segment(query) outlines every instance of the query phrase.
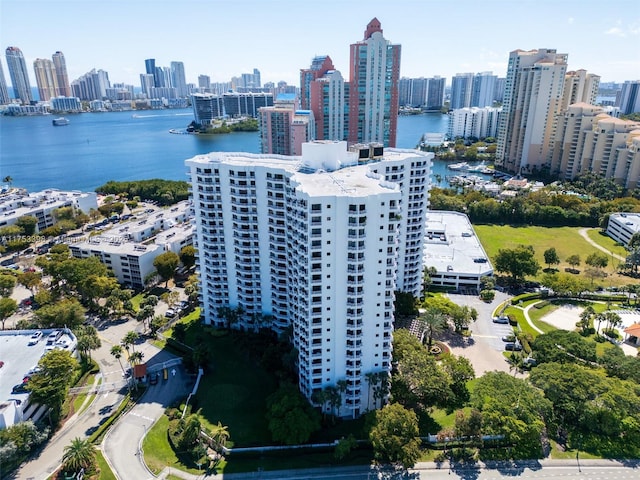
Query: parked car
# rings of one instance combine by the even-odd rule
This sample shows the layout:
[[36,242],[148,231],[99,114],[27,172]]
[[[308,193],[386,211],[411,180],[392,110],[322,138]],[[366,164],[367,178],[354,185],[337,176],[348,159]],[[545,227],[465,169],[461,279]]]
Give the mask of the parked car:
[[158,383],[159,377],[159,376],[158,372],[155,372],[151,374],[150,373],[149,380],[150,385],[154,385]]
[[493,317],[492,320],[494,323],[503,324],[508,324],[509,322],[509,318],[505,316],[496,316],[498,317]]
[[516,338],[515,335],[507,335],[502,337],[502,341],[507,342],[515,342]]
[[505,350],[508,351],[520,351],[522,350],[522,346],[518,343],[506,343],[505,346]]
[[14,386],[11,393],[14,394],[26,393],[28,392],[27,387],[25,383],[21,383]]
[[42,333],[41,331],[37,331],[32,334],[28,343],[29,347],[30,346],[38,344],[38,343],[42,337]]
[[53,345],[62,335],[62,331],[58,330],[54,330],[48,336],[46,345],[49,346]]
[[173,318],[176,314],[176,311],[172,309],[168,309],[165,313],[165,317],[169,318]]

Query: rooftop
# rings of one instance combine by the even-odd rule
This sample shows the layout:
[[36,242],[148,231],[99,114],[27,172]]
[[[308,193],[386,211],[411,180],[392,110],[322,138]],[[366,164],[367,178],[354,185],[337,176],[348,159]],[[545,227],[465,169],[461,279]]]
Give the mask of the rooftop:
[[427,216],[423,256],[425,267],[435,267],[438,272],[445,272],[450,271],[459,274],[469,274],[473,275],[488,274],[492,272],[492,266],[485,251],[479,241],[467,216],[458,212],[436,211],[428,211]]

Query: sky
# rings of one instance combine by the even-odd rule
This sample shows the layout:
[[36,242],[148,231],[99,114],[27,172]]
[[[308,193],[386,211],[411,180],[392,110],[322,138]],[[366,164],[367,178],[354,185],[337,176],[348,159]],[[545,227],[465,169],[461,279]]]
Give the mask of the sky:
[[110,82],[140,85],[139,73],[145,73],[144,59],[156,58],[156,66],[169,66],[171,61],[184,61],[187,82],[197,84],[198,74],[210,75],[212,82],[224,82],[256,68],[260,70],[262,83],[283,81],[299,86],[299,70],[308,67],[315,55],[329,55],[337,69],[348,79],[349,45],[363,39],[366,24],[375,16],[381,22],[384,38],[401,45],[401,77],[446,77],[448,85],[455,73],[491,71],[501,77],[505,76],[509,51],[554,48],[559,53],[568,53],[568,70],[583,69],[601,76],[601,82],[640,80],[640,0],[420,0],[328,0],[318,1],[294,0],[0,0],[0,46],[5,79],[10,84],[4,50],[9,46],[19,47],[25,56],[32,86],[36,86],[33,65],[35,58],[49,58],[57,50],[64,53],[71,82],[94,68],[108,71]]

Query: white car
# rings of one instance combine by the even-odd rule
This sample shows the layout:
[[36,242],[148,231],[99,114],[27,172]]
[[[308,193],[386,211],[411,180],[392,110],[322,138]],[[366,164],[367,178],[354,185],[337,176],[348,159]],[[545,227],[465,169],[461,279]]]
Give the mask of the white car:
[[172,309],[168,309],[165,313],[165,317],[170,318],[174,317],[176,314],[176,312]]
[[41,331],[37,331],[32,334],[30,339],[28,343],[29,346],[35,345],[39,342],[42,337],[42,333]]

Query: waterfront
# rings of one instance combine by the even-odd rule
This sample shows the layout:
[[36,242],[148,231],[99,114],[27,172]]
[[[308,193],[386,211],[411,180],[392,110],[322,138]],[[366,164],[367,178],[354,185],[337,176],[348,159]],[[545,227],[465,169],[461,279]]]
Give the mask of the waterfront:
[[[186,179],[184,161],[196,155],[216,151],[238,151],[259,153],[259,136],[257,132],[240,132],[218,135],[177,135],[168,133],[172,129],[183,129],[194,119],[191,109],[178,110],[136,111],[66,115],[70,122],[66,127],[52,127],[52,116],[0,117],[0,178],[11,175],[14,185],[34,191],[50,188],[91,191],[110,180],[133,180],[155,178],[178,180]],[[400,116],[398,120],[397,147],[414,149],[425,132],[446,133],[448,116],[437,113],[421,115]],[[452,174],[443,162],[434,162],[433,173],[444,177]]]

